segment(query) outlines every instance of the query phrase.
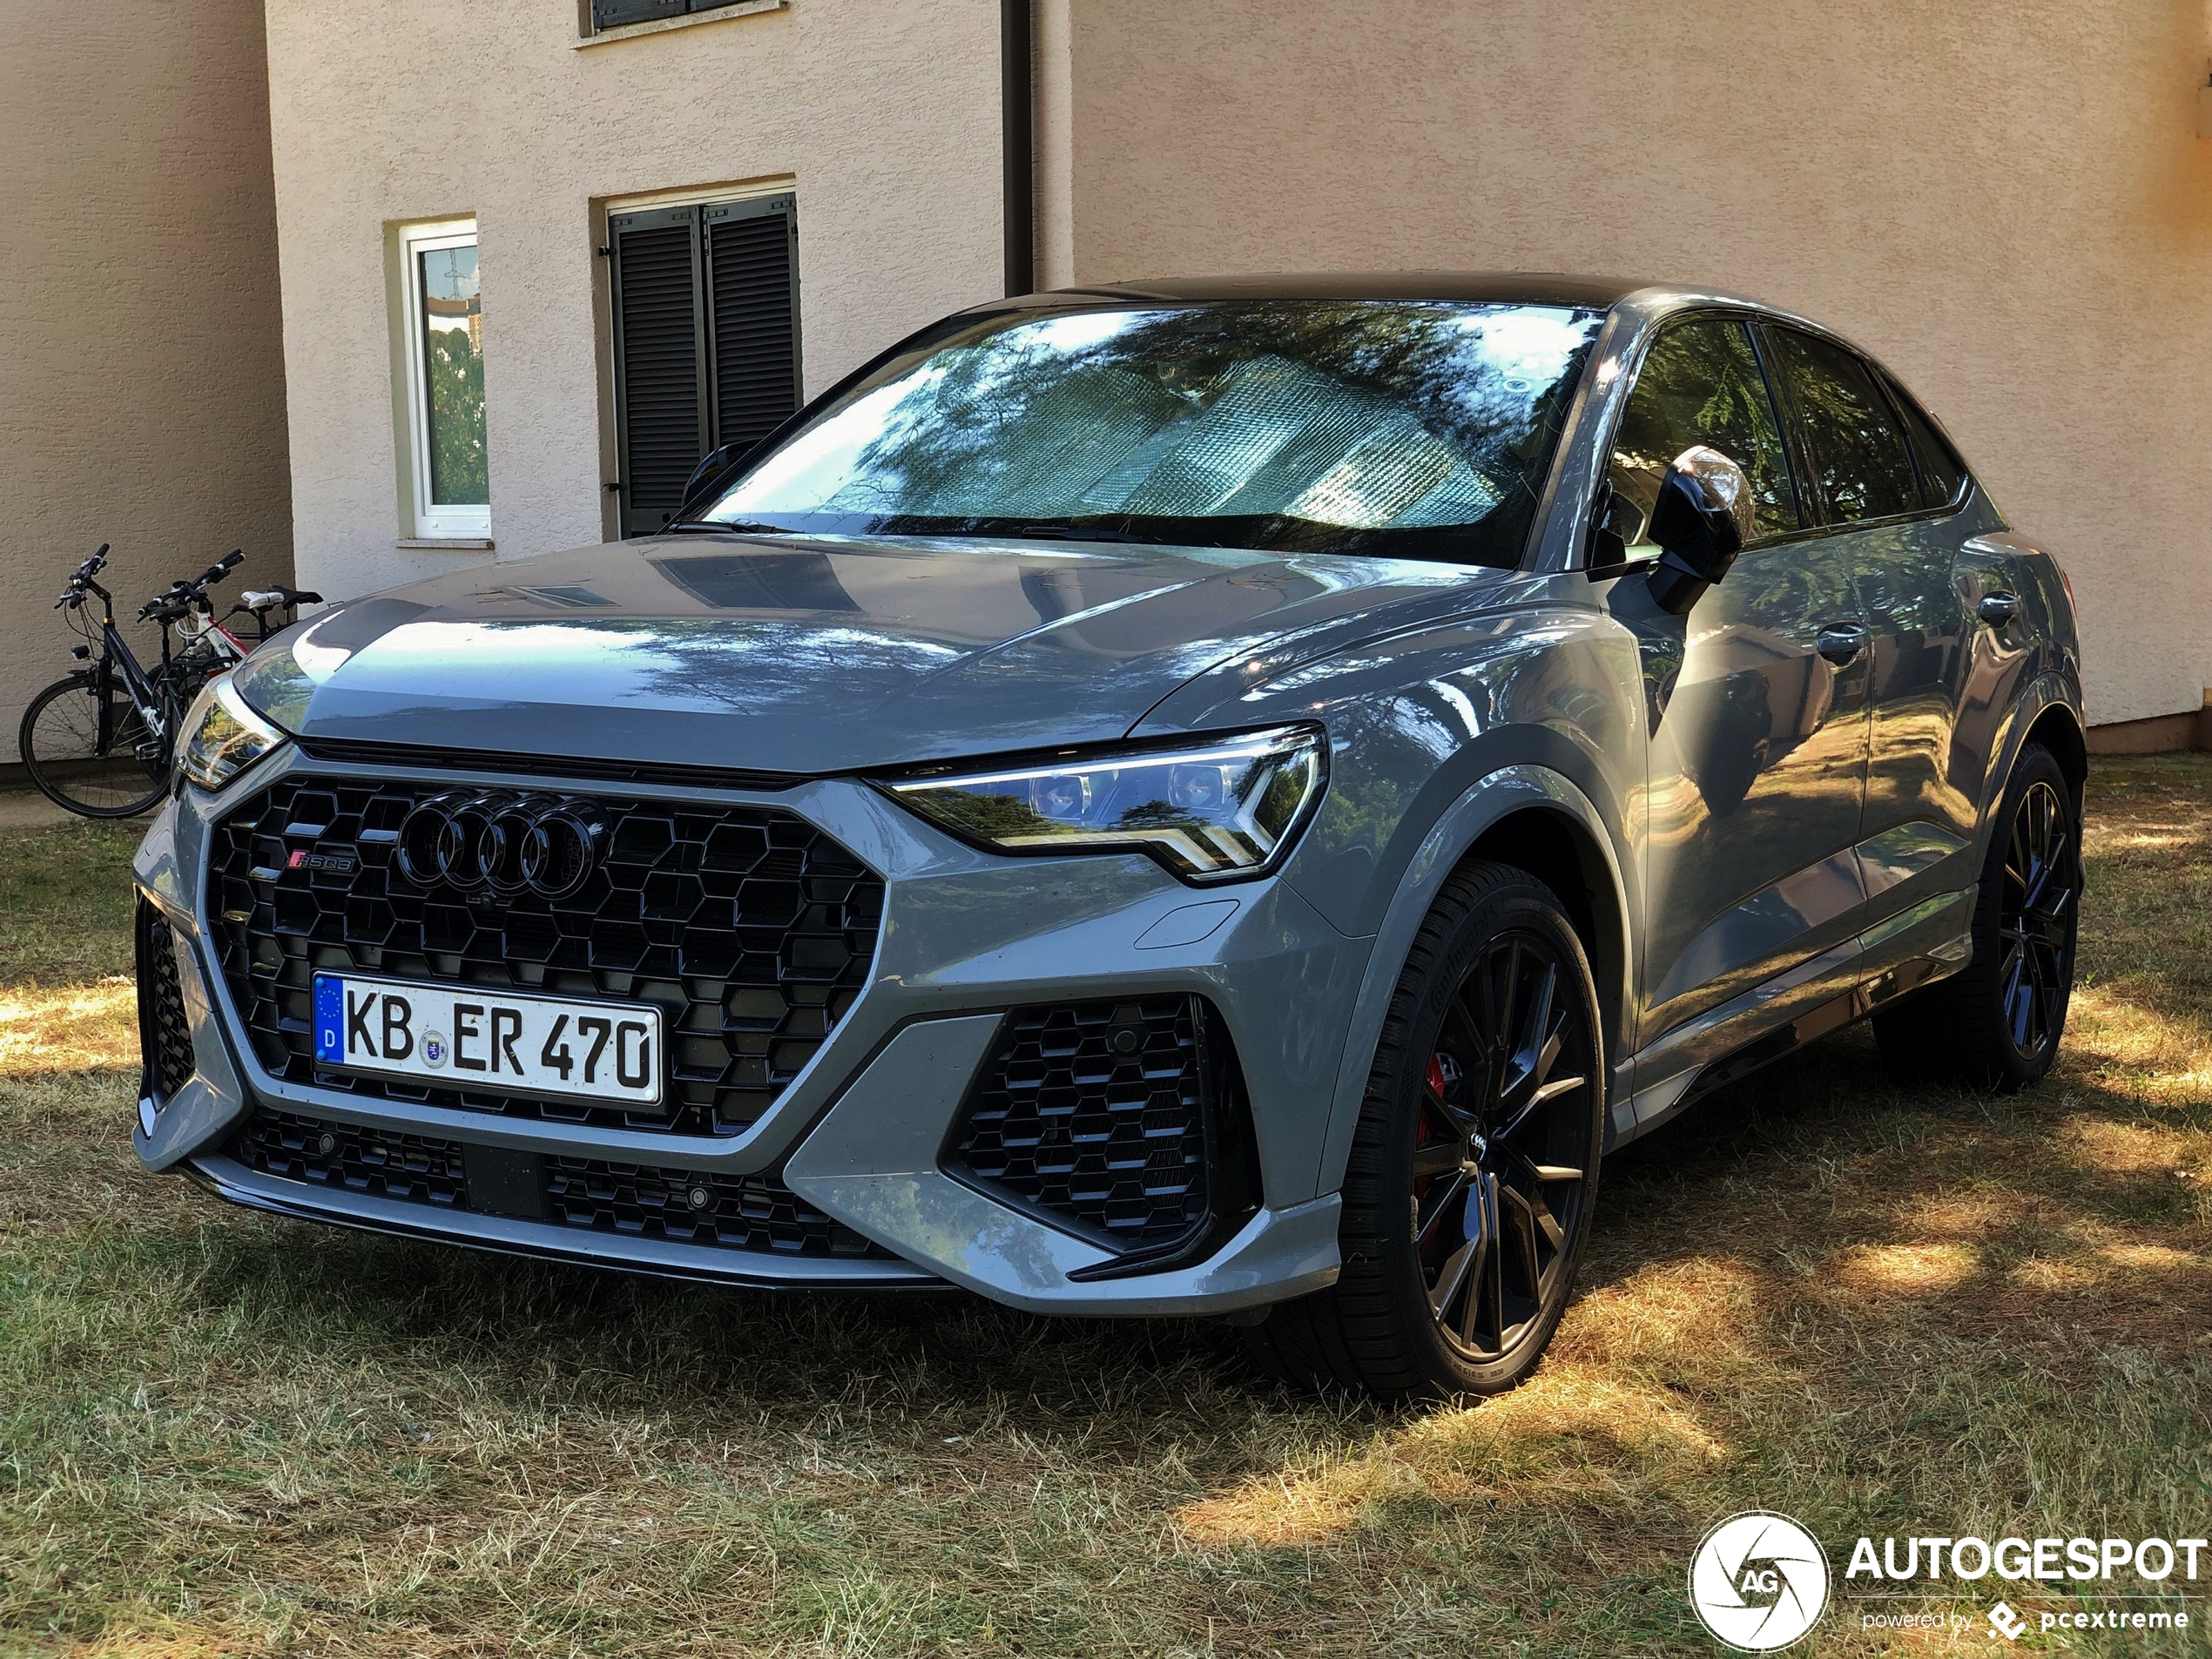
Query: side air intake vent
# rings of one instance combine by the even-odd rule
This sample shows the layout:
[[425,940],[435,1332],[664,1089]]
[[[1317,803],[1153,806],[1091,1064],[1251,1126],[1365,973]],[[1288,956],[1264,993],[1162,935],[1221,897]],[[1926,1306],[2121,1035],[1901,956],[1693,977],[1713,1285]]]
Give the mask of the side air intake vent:
[[1024,1008],[1009,1012],[953,1127],[942,1161],[946,1172],[993,1197],[1014,1202],[1124,1258],[1093,1273],[1157,1268],[1188,1257],[1215,1238],[1219,1226],[1251,1214],[1259,1190],[1240,1073],[1218,1015],[1203,997],[1172,995],[1134,1000]]
[[192,1077],[196,1066],[174,950],[174,934],[154,905],[141,897],[137,904],[135,955],[145,1090],[158,1109]]

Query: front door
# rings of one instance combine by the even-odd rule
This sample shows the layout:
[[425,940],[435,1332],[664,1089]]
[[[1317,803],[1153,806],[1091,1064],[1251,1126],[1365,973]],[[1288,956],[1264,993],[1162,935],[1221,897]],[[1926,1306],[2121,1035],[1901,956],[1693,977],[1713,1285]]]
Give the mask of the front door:
[[1858,837],[1869,738],[1865,617],[1846,559],[1827,537],[1808,533],[1767,380],[1743,322],[1715,315],[1672,325],[1651,347],[1627,402],[1608,473],[1613,496],[1609,523],[1632,559],[1653,552],[1643,532],[1664,467],[1688,448],[1703,443],[1735,459],[1753,482],[1757,535],[1724,580],[1706,592],[1685,618],[1660,613],[1639,580],[1619,583],[1610,608],[1638,637],[1645,666],[1651,741],[1642,832],[1648,912],[1642,963],[1644,1042],[1856,934],[1865,899],[1851,848]]

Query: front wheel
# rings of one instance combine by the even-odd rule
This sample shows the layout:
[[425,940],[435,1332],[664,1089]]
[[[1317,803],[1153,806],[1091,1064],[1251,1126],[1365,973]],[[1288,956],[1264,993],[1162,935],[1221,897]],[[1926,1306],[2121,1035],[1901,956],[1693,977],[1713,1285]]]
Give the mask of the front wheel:
[[1535,1368],[1566,1307],[1592,1218],[1604,1124],[1604,1062],[1594,983],[1582,945],[1549,888],[1513,867],[1475,863],[1453,874],[1424,922],[1399,979],[1375,1059],[1344,1184],[1340,1278],[1328,1290],[1276,1307],[1246,1334],[1256,1358],[1281,1379],[1302,1386],[1335,1383],[1396,1398],[1496,1393],[1516,1386]]
[[25,711],[19,730],[19,752],[31,780],[49,798],[72,813],[94,819],[125,819],[145,813],[158,804],[165,792],[168,758],[165,746],[150,732],[134,703],[111,688],[104,711],[98,675],[87,671],[70,676],[42,691]]

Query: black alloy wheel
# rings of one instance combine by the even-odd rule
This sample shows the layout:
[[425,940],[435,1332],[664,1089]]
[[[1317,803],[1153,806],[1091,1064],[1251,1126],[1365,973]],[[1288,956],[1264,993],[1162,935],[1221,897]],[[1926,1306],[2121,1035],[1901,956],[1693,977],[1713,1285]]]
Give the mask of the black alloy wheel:
[[2038,778],[2023,794],[2014,815],[2004,863],[1998,935],[2002,946],[1999,975],[2006,1035],[2017,1056],[2025,1063],[2047,1066],[2060,1039],[2071,989],[2079,893],[2072,813],[2049,782]]
[[2072,992],[2081,891],[2080,819],[2075,787],[2048,749],[2032,744],[2022,750],[1996,816],[1972,920],[1973,953],[1966,968],[1875,1015],[1876,1037],[1885,1065],[1899,1082],[1949,1081],[2008,1091],[2031,1085],[2047,1073],[2057,1056]]
[[1431,1313],[1446,1341],[1472,1365],[1498,1364],[1534,1331],[1569,1263],[1566,1247],[1580,1217],[1590,1177],[1588,1033],[1559,987],[1570,968],[1541,934],[1518,931],[1492,938],[1450,998],[1424,1081],[1412,1162],[1415,1236]]
[[1402,1398],[1502,1392],[1533,1372],[1566,1306],[1591,1219],[1603,1135],[1604,1070],[1594,985],[1583,946],[1552,891],[1519,869],[1474,863],[1447,880],[1408,954],[1379,1048],[1344,1182],[1340,1278],[1331,1289],[1274,1308],[1246,1334],[1256,1357],[1278,1377],[1299,1385],[1336,1384]]

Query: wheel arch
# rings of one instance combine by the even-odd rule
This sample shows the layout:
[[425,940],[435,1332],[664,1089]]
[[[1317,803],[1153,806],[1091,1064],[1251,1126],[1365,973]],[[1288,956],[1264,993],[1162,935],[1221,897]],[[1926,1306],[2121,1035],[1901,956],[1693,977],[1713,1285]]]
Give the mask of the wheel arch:
[[2078,688],[2064,676],[2053,672],[2043,674],[2022,690],[2005,723],[1992,761],[1983,778],[1974,843],[1975,870],[1986,857],[1996,816],[2022,752],[2031,743],[2040,743],[2051,750],[2075,792],[2077,809],[2087,769],[2085,730]]
[[2023,740],[2023,745],[2040,744],[2053,753],[2075,795],[2075,804],[2078,811],[2087,772],[2086,738],[2074,710],[2063,703],[2054,703],[2035,717]]
[[1554,802],[1517,806],[1476,837],[1453,867],[1479,860],[1519,868],[1541,881],[1558,896],[1589,959],[1598,994],[1602,1028],[1610,1035],[1625,1030],[1629,959],[1625,901],[1614,869],[1597,836],[1574,814]]
[[1556,893],[1590,956],[1605,1038],[1608,1108],[1619,1096],[1625,1026],[1633,995],[1634,931],[1622,861],[1598,809],[1572,779],[1546,765],[1514,765],[1489,772],[1467,790],[1439,817],[1405,871],[1383,920],[1357,997],[1325,1131],[1315,1190],[1328,1194],[1340,1187],[1387,1009],[1417,933],[1444,880],[1470,860],[1492,860],[1527,871]]

